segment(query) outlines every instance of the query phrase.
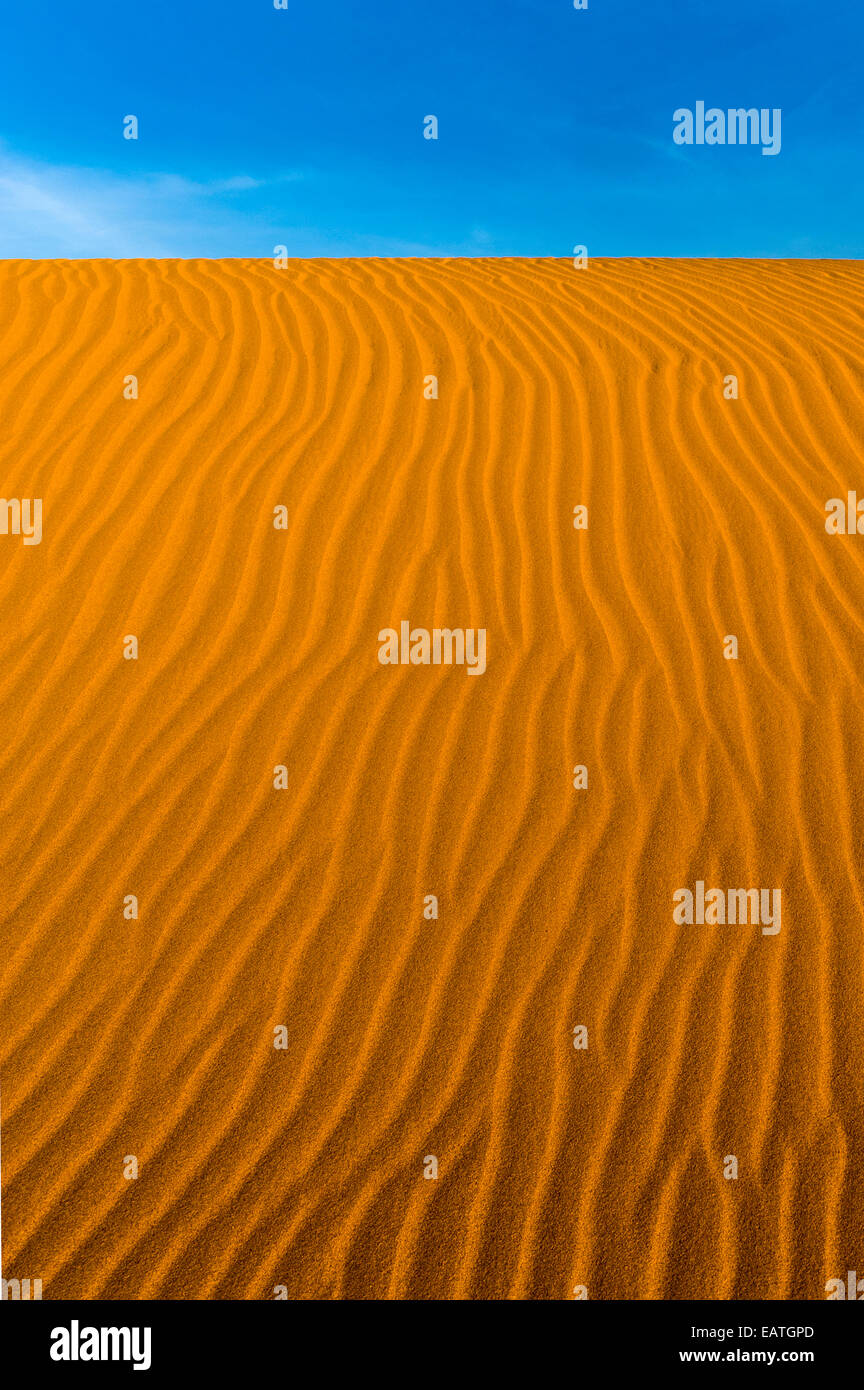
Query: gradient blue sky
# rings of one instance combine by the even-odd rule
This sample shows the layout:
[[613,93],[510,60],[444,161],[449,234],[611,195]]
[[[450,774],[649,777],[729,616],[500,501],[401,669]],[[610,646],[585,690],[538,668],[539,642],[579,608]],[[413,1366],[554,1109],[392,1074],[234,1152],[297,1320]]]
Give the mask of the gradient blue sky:
[[[861,65],[864,13],[863,0],[689,0],[685,3],[591,0],[583,13],[568,0],[290,1],[288,11],[275,11],[271,0],[53,1],[5,7],[0,55],[0,257],[267,256],[281,243],[294,255],[481,255],[564,256],[582,242],[592,255],[860,257],[864,248]],[[702,99],[719,107],[782,107],[782,152],[772,159],[751,147],[682,148],[672,143],[672,112]],[[122,139],[122,118],[133,112],[141,122],[138,142]],[[433,112],[441,122],[438,142],[422,139],[422,118]]]

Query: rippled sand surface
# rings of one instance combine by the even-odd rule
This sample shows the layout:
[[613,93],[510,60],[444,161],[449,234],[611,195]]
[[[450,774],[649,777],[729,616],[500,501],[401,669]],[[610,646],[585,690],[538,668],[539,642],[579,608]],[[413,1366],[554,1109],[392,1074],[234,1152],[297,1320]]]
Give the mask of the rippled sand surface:
[[[571,1298],[579,1285],[593,1298],[825,1298],[825,1280],[864,1267],[862,1063],[864,537],[826,534],[825,501],[864,488],[864,271],[856,263],[663,261],[376,260],[265,261],[4,262],[0,267],[0,493],[43,500],[42,543],[0,534],[0,848],[3,1275],[44,1279],[44,1298],[306,1298]],[[672,893],[694,884],[782,889],[782,928],[674,924]],[[488,669],[379,664],[378,631],[400,625],[486,629]]]

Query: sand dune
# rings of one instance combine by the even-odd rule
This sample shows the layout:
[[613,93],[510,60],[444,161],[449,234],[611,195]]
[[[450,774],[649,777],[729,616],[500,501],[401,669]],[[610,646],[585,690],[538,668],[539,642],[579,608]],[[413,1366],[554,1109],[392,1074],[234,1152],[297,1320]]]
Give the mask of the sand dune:
[[[293,1298],[571,1298],[578,1285],[592,1298],[825,1298],[825,1280],[864,1267],[862,1040],[864,537],[825,534],[825,501],[864,488],[864,271],[854,263],[598,261],[367,261],[7,262],[0,265],[0,493],[44,501],[41,543],[0,534],[0,842],[3,1275],[42,1278],[45,1298]],[[673,922],[673,892],[696,883],[783,888],[783,929]],[[379,663],[379,632],[406,621],[414,628],[485,629],[488,669]]]

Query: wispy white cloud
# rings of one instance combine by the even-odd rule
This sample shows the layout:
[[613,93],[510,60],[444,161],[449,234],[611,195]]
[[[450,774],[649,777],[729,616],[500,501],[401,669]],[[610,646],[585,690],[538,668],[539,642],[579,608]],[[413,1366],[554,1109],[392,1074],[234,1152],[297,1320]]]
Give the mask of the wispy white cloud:
[[392,256],[409,257],[500,255],[495,238],[483,225],[468,226],[462,238],[446,245],[411,240],[387,231],[364,230],[357,217],[341,203],[339,222],[334,225],[332,180],[314,171],[285,170],[262,179],[244,173],[200,181],[169,172],[124,175],[101,169],[56,165],[19,156],[0,143],[0,258],[124,258],[271,257],[277,246],[287,246],[289,255],[300,257]]
[[245,197],[279,184],[298,182],[304,176],[294,170],[263,180],[243,174],[202,182],[164,173],[122,176],[106,170],[55,165],[20,157],[0,146],[0,258],[101,257],[115,258],[225,255],[229,254],[268,255],[272,242],[271,229]]

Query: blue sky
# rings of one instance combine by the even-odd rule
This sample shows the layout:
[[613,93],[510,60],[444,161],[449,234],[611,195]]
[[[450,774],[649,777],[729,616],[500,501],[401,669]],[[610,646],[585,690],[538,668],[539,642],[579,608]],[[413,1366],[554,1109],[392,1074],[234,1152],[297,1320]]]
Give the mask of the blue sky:
[[[571,0],[293,0],[280,12],[270,0],[50,1],[5,7],[0,55],[0,257],[267,256],[284,244],[291,255],[472,255],[565,256],[583,242],[591,255],[860,257],[864,251],[860,66],[864,28],[863,0],[672,0],[589,0],[588,11],[575,11]],[[782,150],[766,158],[758,147],[681,147],[672,142],[673,111],[702,101],[718,107],[782,108]],[[130,113],[139,117],[139,140],[123,140],[122,121]],[[438,116],[439,140],[423,139],[423,117]]]

